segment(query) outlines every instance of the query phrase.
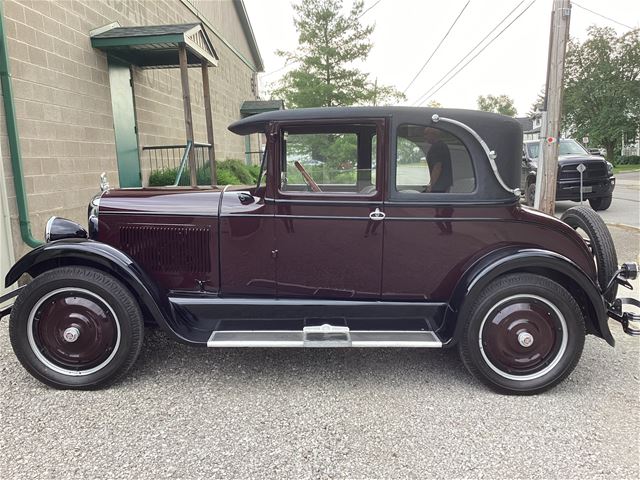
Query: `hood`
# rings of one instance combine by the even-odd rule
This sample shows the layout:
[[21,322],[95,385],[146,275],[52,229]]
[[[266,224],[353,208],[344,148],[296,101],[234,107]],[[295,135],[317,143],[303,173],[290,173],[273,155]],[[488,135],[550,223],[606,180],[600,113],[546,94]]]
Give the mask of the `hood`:
[[188,187],[165,187],[163,188],[150,188],[112,189],[105,191],[100,199],[99,210],[100,214],[105,213],[139,214],[176,216],[217,216],[219,199],[221,194],[221,190],[208,188],[192,189]]
[[598,156],[582,154],[572,154],[570,155],[559,155],[558,160],[559,164],[567,164],[590,163],[602,163],[606,161],[602,156]]

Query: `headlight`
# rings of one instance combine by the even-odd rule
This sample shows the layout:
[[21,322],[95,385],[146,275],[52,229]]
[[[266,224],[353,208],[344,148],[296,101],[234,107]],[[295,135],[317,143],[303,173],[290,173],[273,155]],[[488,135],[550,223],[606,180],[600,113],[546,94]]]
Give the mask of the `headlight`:
[[77,223],[70,220],[54,216],[49,219],[46,225],[45,232],[45,242],[49,242],[62,239],[71,238],[87,238],[88,236],[87,231]]
[[88,220],[89,234],[89,238],[93,239],[97,238],[98,230],[98,223],[99,205],[101,196],[103,192],[100,192],[93,197],[88,206]]
[[607,167],[607,173],[609,176],[613,175],[613,167],[612,163],[611,163],[607,161],[606,163]]

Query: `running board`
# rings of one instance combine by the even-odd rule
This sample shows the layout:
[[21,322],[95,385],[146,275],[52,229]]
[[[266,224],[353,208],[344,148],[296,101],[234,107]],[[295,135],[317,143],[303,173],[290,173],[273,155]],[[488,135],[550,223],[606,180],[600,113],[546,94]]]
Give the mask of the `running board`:
[[431,331],[387,331],[377,330],[371,331],[351,330],[344,326],[334,326],[326,325],[304,327],[303,331],[297,330],[282,330],[238,331],[224,330],[214,331],[207,342],[208,347],[222,348],[227,347],[257,347],[261,348],[272,347],[314,348],[371,347],[439,348],[443,346],[437,335]]

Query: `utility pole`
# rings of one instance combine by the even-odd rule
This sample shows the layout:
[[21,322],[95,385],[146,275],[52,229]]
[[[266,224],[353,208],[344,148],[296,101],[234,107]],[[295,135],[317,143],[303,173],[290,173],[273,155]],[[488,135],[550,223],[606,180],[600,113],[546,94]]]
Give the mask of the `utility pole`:
[[556,185],[558,164],[559,139],[560,135],[562,108],[562,97],[566,49],[569,38],[569,29],[571,10],[570,0],[553,0],[553,7],[551,21],[550,39],[546,91],[543,118],[544,119],[541,131],[540,163],[536,180],[536,190],[535,207],[548,214],[553,215],[555,210]]

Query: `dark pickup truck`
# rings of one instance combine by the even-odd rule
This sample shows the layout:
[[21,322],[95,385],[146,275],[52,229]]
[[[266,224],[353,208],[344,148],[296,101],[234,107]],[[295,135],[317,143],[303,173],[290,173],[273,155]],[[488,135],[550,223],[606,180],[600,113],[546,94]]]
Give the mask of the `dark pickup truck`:
[[[559,148],[556,200],[564,200],[581,201],[581,195],[580,173],[576,168],[583,163],[587,169],[583,172],[582,193],[582,199],[587,200],[594,210],[607,210],[611,204],[615,181],[613,174],[613,165],[600,156],[591,154],[574,139],[560,139]],[[528,206],[533,206],[535,195],[535,187],[540,145],[538,140],[524,141],[522,164],[522,186]]]

